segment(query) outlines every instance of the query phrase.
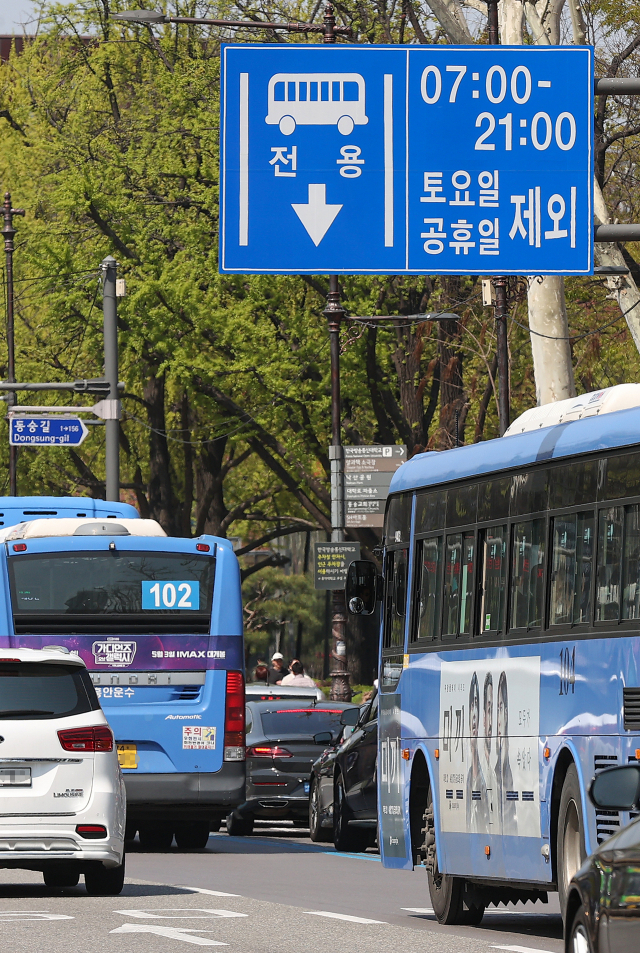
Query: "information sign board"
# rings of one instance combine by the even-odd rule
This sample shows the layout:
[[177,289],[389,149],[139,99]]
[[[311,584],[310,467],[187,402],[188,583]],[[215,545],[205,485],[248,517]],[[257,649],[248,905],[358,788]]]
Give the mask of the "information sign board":
[[44,415],[14,415],[9,418],[10,428],[10,444],[16,446],[69,446],[78,447],[84,440],[89,432],[83,420],[79,417]]
[[360,558],[360,544],[349,542],[315,542],[314,583],[316,589],[329,590],[340,590],[345,588],[348,567],[351,562]]
[[385,503],[393,474],[407,458],[407,448],[403,445],[357,445],[345,447],[345,522],[347,527],[363,527],[379,528],[383,527]]
[[593,271],[593,49],[585,46],[406,46],[294,44],[225,45],[222,52],[221,219],[220,270],[231,273],[581,274]]

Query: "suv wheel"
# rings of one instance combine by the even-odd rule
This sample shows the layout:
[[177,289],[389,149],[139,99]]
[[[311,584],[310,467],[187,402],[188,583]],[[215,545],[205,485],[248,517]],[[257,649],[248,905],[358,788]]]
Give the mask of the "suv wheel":
[[335,784],[333,816],[334,820],[333,835],[333,840],[336,850],[344,852],[363,852],[370,845],[370,831],[349,826],[350,813],[346,801],[343,780],[339,774]]
[[249,836],[253,833],[254,819],[253,815],[241,816],[234,811],[226,817],[226,827],[227,833],[231,836]]
[[318,782],[315,777],[311,783],[311,789],[309,803],[309,821],[310,839],[314,842],[330,842],[332,839],[332,831],[328,828],[321,827],[321,818],[320,795]]
[[53,865],[47,868],[43,872],[43,877],[45,885],[50,888],[68,888],[76,886],[79,881],[79,869],[70,864],[63,864],[59,865]]
[[85,884],[87,892],[90,896],[116,896],[120,894],[123,888],[125,872],[125,862],[123,856],[123,862],[119,867],[109,868],[105,868],[100,862],[85,871]]

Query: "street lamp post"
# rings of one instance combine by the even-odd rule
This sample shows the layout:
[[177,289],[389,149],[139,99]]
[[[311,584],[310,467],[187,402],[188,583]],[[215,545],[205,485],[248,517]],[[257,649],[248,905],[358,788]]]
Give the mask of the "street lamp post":
[[[4,198],[4,226],[2,230],[4,236],[6,268],[7,291],[6,310],[7,317],[8,383],[16,383],[15,370],[14,310],[13,268],[14,238],[16,233],[13,224],[13,215],[25,215],[25,209],[12,209],[11,196],[7,191]],[[10,444],[9,453],[9,496],[17,496],[17,447]],[[9,392],[7,396],[8,409],[12,409],[15,403],[15,396]]]

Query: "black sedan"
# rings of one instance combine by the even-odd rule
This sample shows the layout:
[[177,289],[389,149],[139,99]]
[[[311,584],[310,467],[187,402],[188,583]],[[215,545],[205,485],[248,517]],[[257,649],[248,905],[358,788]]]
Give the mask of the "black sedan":
[[375,843],[377,825],[377,767],[378,699],[377,693],[361,708],[357,718],[350,712],[341,719],[348,723],[333,748],[323,753],[312,767],[309,812],[310,838],[315,841],[332,841],[338,851],[361,852]]
[[[565,953],[636,953],[640,948],[640,817],[636,817],[630,824],[602,843],[583,865],[571,881],[568,894],[565,918]],[[594,778],[589,795],[598,809],[608,811],[638,811],[640,807],[640,765],[632,763],[603,771]]]
[[228,816],[226,825],[229,835],[248,835],[252,833],[255,819],[292,819],[306,823],[309,800],[309,778],[311,766],[322,750],[335,742],[343,728],[341,717],[344,711],[354,707],[347,703],[310,700],[288,699],[248,702],[246,706],[246,768],[246,801]]

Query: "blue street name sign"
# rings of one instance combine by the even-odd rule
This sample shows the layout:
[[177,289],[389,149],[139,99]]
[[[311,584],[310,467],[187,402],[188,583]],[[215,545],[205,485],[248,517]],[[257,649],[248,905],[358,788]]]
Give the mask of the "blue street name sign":
[[580,274],[593,272],[593,50],[587,47],[240,45],[229,44],[222,52],[221,220],[220,271],[234,273]]
[[89,432],[83,420],[76,417],[44,415],[23,415],[10,417],[10,444],[17,446],[80,446]]

